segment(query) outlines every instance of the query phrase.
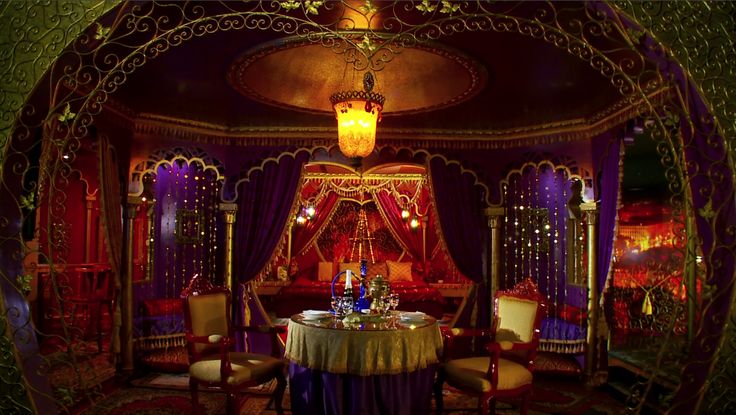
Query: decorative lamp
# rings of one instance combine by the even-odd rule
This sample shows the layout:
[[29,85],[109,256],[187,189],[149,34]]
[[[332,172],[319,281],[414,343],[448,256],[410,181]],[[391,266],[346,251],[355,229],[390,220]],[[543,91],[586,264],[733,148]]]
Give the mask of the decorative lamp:
[[407,209],[405,208],[401,210],[401,218],[405,220],[408,220],[410,216],[410,211]]
[[411,229],[417,229],[419,226],[419,220],[415,217],[410,220],[410,224],[409,224]]
[[345,156],[359,162],[360,158],[368,156],[373,150],[375,144],[376,126],[381,120],[382,109],[386,97],[372,91],[375,83],[373,76],[370,72],[366,72],[363,79],[364,91],[344,91],[333,94],[330,98],[338,124],[338,142],[340,150]]

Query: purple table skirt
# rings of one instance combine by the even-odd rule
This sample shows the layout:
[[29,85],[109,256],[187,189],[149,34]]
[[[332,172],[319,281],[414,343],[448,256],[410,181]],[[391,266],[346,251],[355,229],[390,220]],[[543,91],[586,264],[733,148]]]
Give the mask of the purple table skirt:
[[302,367],[292,362],[289,366],[289,383],[292,413],[298,415],[425,415],[430,413],[430,408],[436,365],[410,372],[391,375],[360,376],[344,374],[336,374]]

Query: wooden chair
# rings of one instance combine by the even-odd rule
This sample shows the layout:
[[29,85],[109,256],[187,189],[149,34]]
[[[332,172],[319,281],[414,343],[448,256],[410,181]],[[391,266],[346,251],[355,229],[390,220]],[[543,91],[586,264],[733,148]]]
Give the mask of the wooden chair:
[[[443,408],[442,395],[443,384],[446,383],[455,389],[479,397],[479,409],[485,414],[495,412],[495,399],[507,397],[522,397],[520,413],[526,415],[529,405],[529,399],[532,387],[532,372],[540,335],[541,322],[544,314],[545,303],[534,282],[529,277],[510,290],[498,292],[495,299],[495,317],[492,330],[453,328],[446,337],[447,341],[443,364],[440,367],[434,387],[437,413],[441,413]],[[485,349],[490,355],[453,359],[453,339],[459,337],[477,337],[486,340]]]
[[270,355],[242,352],[230,352],[234,342],[233,331],[268,333],[274,337],[272,344],[278,345],[277,328],[258,326],[234,326],[231,322],[231,296],[228,289],[214,286],[204,277],[195,275],[187,288],[183,291],[186,334],[189,356],[190,390],[194,411],[199,413],[198,389],[200,384],[218,387],[227,393],[227,411],[230,415],[239,413],[240,405],[239,395],[247,388],[263,384],[276,378],[277,384],[273,397],[277,413],[282,414],[282,400],[286,385],[285,370],[285,361],[280,358],[280,351],[277,346]]
[[102,352],[103,346],[103,309],[107,310],[110,320],[113,320],[114,298],[114,288],[112,270],[108,264],[81,264],[70,268],[70,272],[72,276],[72,293],[64,296],[63,301],[71,306],[70,317],[70,325],[75,326],[77,315],[77,307],[81,308],[85,327],[79,328],[86,334],[94,330],[98,348],[98,352]]

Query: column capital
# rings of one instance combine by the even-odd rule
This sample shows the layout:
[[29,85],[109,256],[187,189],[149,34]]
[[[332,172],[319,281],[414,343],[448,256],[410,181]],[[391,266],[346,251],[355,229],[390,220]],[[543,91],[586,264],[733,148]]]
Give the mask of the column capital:
[[497,228],[501,227],[502,219],[505,215],[505,208],[500,206],[495,206],[493,207],[489,207],[484,210],[484,214],[488,221],[487,225],[491,228]]
[[484,215],[487,216],[491,217],[496,216],[505,216],[505,207],[501,206],[492,206],[484,209]]
[[590,225],[596,224],[598,220],[598,202],[585,202],[580,204],[580,208],[585,218],[585,221]]
[[219,203],[218,208],[218,210],[226,212],[233,211],[231,212],[236,212],[238,209],[238,205],[235,203]]
[[219,203],[218,208],[224,215],[224,219],[226,224],[231,225],[235,223],[236,219],[236,214],[238,209],[237,204],[233,203]]

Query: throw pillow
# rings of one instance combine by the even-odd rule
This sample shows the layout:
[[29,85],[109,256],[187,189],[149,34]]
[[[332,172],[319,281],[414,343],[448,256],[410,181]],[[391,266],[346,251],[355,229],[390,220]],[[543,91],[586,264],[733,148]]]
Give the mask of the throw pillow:
[[411,262],[406,262],[386,261],[387,266],[388,270],[388,277],[389,281],[411,281],[413,280],[411,272],[412,264]]
[[382,275],[384,279],[388,279],[388,268],[386,262],[380,262],[373,263],[373,264],[369,263],[367,267],[367,273],[366,278],[369,280],[373,279],[377,275]]
[[317,280],[322,281],[331,282],[333,278],[336,273],[334,269],[334,265],[332,262],[322,261],[318,263],[317,270]]

